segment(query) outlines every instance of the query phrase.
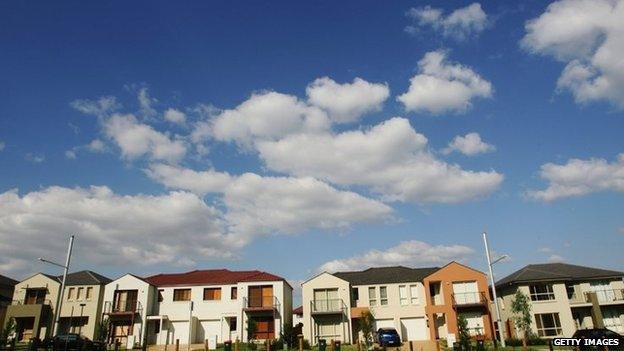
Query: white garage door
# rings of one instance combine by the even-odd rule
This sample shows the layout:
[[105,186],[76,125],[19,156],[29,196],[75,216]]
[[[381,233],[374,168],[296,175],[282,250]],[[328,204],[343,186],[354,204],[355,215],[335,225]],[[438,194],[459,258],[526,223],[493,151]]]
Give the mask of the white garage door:
[[217,342],[222,342],[221,327],[221,320],[201,320],[200,323],[200,327],[198,331],[198,341],[203,342],[203,341],[212,337],[217,336]]
[[378,319],[376,320],[375,321],[375,330],[379,329],[380,328],[396,328],[393,319]]
[[173,334],[172,339],[173,340],[179,339],[181,345],[182,344],[186,344],[188,343],[189,333],[189,322],[187,321],[172,321],[171,326],[173,330]]
[[427,332],[426,323],[424,318],[405,318],[401,320],[402,337],[404,341],[428,340]]

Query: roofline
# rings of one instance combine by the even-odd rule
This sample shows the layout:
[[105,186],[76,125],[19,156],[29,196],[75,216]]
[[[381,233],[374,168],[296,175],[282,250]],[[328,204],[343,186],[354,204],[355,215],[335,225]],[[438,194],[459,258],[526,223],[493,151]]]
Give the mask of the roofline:
[[[100,283],[95,285],[104,285],[109,284],[102,281],[93,274],[93,273],[95,273],[90,270],[85,270],[85,272],[91,276],[94,280],[99,282]],[[113,281],[109,278],[102,275],[102,277],[106,278],[110,280],[109,282],[111,282]]]
[[622,275],[609,275],[592,277],[564,278],[547,278],[543,279],[521,280],[514,280],[509,282],[503,283],[495,283],[495,288],[505,287],[524,284],[527,283],[538,282],[555,282],[576,281],[597,280],[609,278],[617,278],[624,279],[624,274]]
[[[49,275],[42,272],[37,272],[18,282],[16,285],[34,277],[38,275],[41,275],[51,280],[60,285],[62,283],[56,279],[58,279],[58,278],[54,276]],[[52,278],[53,277],[55,278]]]
[[487,279],[487,275],[486,273],[476,269],[472,267],[454,260],[439,268],[435,271],[431,273],[423,278],[424,279],[434,274],[450,265],[454,263],[459,265],[463,267],[471,270],[481,274],[485,275]]
[[293,287],[288,283],[286,279],[280,279],[276,280],[261,280],[239,281],[231,283],[191,283],[169,284],[162,284],[148,283],[151,285],[158,287],[174,287],[195,286],[215,286],[232,285],[236,285],[240,283],[270,283],[281,282],[285,283],[292,289]]
[[331,273],[327,271],[323,271],[319,273],[310,278],[305,281],[301,283],[301,287],[302,286],[308,282],[324,274],[328,274],[336,278],[337,279],[347,282],[348,284],[352,284],[350,282],[337,276],[333,273]]

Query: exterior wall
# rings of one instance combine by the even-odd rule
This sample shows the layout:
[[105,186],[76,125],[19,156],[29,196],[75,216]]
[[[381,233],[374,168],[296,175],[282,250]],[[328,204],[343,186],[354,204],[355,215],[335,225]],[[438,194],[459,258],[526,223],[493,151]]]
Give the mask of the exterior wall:
[[[284,323],[292,322],[292,289],[288,284],[283,281],[267,282],[261,281],[263,282],[246,282],[238,284],[238,295],[240,300],[243,297],[248,297],[249,287],[254,286],[272,285],[273,289],[273,293],[279,304],[274,314],[275,320],[274,331],[276,339],[282,331]],[[252,312],[243,312],[241,317],[238,322],[242,324],[238,328],[241,340],[246,341],[248,337],[246,330],[247,320],[252,316],[262,314],[259,312]]]
[[[352,304],[351,299],[351,292],[349,283],[328,273],[324,272],[307,281],[302,284],[303,329],[303,334],[305,339],[309,340],[311,344],[316,344],[315,319],[322,318],[336,318],[341,325],[338,329],[339,335],[338,339],[344,342],[351,343],[351,308]],[[345,312],[339,315],[335,314],[331,316],[327,315],[323,316],[319,315],[313,315],[311,309],[311,304],[314,299],[314,289],[338,289],[338,297],[344,302]]]
[[14,286],[10,285],[0,285],[0,327],[4,325],[6,312],[8,306],[10,305],[13,298],[14,290]]
[[[537,327],[535,315],[545,313],[558,313],[563,337],[571,337],[578,328],[582,329],[594,327],[591,315],[591,304],[585,298],[585,293],[590,292],[590,280],[579,282],[568,282],[568,284],[574,286],[574,295],[569,299],[566,288],[566,282],[552,282],[553,292],[555,296],[555,300],[537,301],[531,301],[531,313],[533,318],[531,326],[533,333],[537,334]],[[513,320],[513,314],[511,311],[511,307],[515,294],[518,289],[522,291],[526,296],[530,297],[529,283],[527,283],[517,286],[499,288],[499,302],[501,309],[501,314],[503,321]],[[602,311],[610,310],[614,313],[619,314],[622,325],[624,326],[624,295],[617,295],[624,293],[624,283],[620,280],[611,280],[609,283],[609,288],[614,290],[615,296],[619,299],[616,301],[600,301],[600,307]],[[521,335],[520,330],[512,330],[513,336],[520,337]],[[509,331],[505,331],[508,337]]]
[[[104,290],[104,285],[80,285],[78,286],[66,286],[60,313],[61,318],[80,317],[81,315],[88,318],[87,324],[83,325],[80,331],[81,334],[91,339],[95,339],[95,332],[96,326],[101,320],[103,304]],[[86,288],[92,288],[92,295],[88,300],[86,297]],[[82,288],[82,295],[80,299],[77,298],[77,288]],[[73,287],[73,298],[69,300],[69,289]],[[84,307],[80,305],[84,303]]]
[[[444,337],[434,326],[434,322],[437,314],[444,314],[446,322],[447,335],[451,338],[457,337],[458,333],[457,321],[458,313],[468,312],[482,315],[484,333],[485,339],[492,339],[492,322],[489,308],[490,302],[487,279],[486,274],[455,262],[452,262],[424,279],[424,289],[426,296],[426,311],[431,340],[436,340],[436,329],[440,338]],[[465,307],[453,305],[453,283],[464,282],[469,282],[474,280],[477,284],[477,290],[484,295],[486,300],[484,306],[480,307],[476,306],[469,309]],[[430,292],[430,285],[440,282],[442,299],[433,304],[434,298]]]
[[[7,321],[11,318],[31,317],[35,317],[33,336],[42,339],[52,334],[54,319],[53,315],[57,302],[60,286],[59,282],[39,273],[20,282],[15,286],[13,296],[13,303],[7,309],[5,321]],[[46,288],[47,290],[45,297],[46,302],[42,305],[23,305],[26,295],[27,288]]]

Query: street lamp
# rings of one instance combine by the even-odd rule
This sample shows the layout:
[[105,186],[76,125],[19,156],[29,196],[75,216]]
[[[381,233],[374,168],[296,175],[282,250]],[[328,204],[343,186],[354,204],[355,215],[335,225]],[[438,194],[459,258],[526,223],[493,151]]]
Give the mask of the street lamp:
[[55,320],[53,330],[52,336],[55,336],[57,334],[60,320],[60,313],[63,299],[66,280],[67,275],[70,263],[71,256],[73,245],[74,239],[74,235],[71,235],[70,237],[65,266],[61,264],[39,257],[39,261],[57,266],[63,268],[63,276],[62,280],[59,294],[55,308],[54,317]]
[[498,303],[496,289],[494,280],[492,267],[495,263],[499,262],[504,259],[510,257],[507,255],[503,255],[492,261],[490,256],[490,252],[487,239],[487,233],[483,231],[483,238],[484,242],[489,273],[491,283],[494,302],[496,310],[497,324],[498,326],[501,345],[504,348],[506,345],[504,335],[504,328],[501,317],[500,309]]

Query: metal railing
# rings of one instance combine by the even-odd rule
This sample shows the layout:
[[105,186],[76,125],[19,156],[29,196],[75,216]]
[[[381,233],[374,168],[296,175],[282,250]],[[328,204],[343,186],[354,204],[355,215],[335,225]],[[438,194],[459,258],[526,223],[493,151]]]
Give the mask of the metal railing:
[[322,300],[314,300],[310,301],[311,311],[313,313],[322,313],[337,312],[341,312],[346,309],[346,305],[342,299],[324,299]]
[[24,299],[20,300],[13,300],[11,301],[11,305],[51,305],[51,300],[47,299],[38,299],[33,301],[29,301]]
[[142,310],[142,306],[140,301],[136,300],[121,301],[123,302],[115,301],[106,301],[104,304],[104,314],[127,313],[140,313]]
[[279,307],[279,301],[276,296],[264,296],[260,297],[243,297],[243,307],[247,309],[271,309]]
[[599,290],[583,291],[579,293],[575,292],[569,299],[570,303],[591,303],[590,294],[595,293],[599,302],[613,302],[624,301],[624,289],[601,289]]
[[487,303],[487,299],[484,292],[468,292],[464,293],[452,293],[452,301],[453,305],[457,306],[468,305],[482,305]]

